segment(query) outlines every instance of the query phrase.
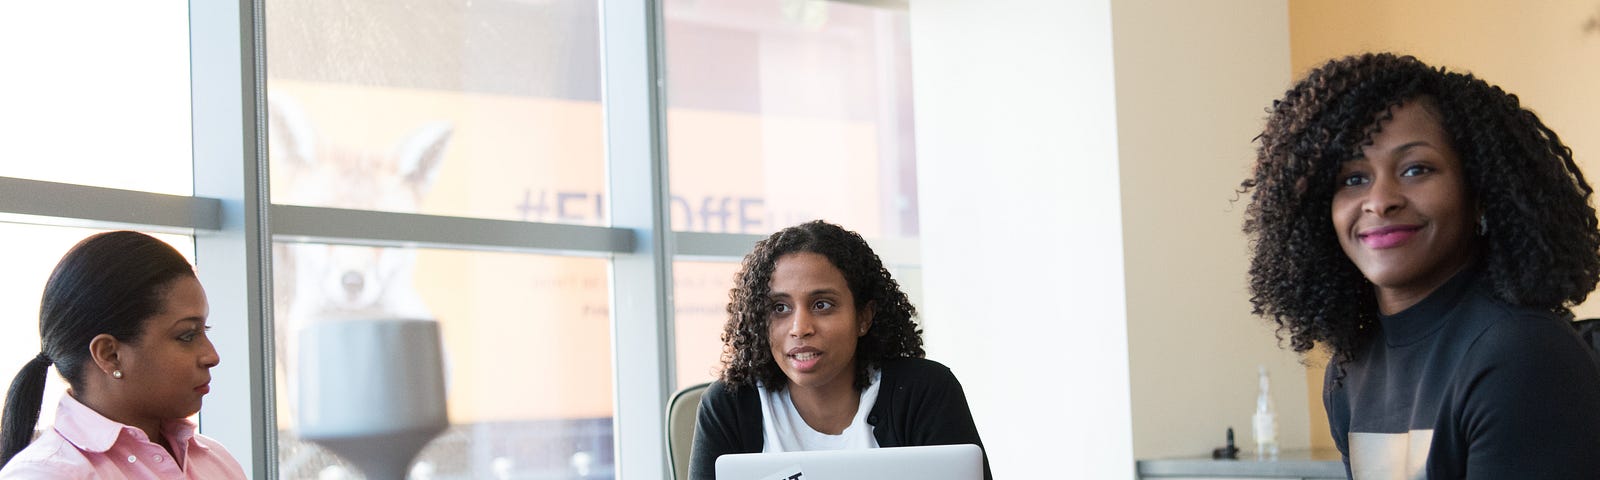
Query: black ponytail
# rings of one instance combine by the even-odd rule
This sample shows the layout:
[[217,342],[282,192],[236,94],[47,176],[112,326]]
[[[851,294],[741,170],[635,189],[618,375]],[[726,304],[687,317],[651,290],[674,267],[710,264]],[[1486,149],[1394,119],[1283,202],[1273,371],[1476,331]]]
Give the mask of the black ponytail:
[[109,334],[121,342],[136,343],[145,320],[161,312],[166,293],[174,280],[195,276],[192,266],[179,252],[160,240],[138,232],[118,231],[94,235],[80,242],[65,254],[47,281],[41,301],[39,324],[42,352],[18,372],[7,393],[3,416],[0,420],[0,469],[31,442],[40,412],[48,368],[53,363],[75,392],[84,390],[84,365],[91,362],[88,344],[96,335]]
[[0,423],[0,458],[0,469],[32,441],[33,432],[39,417],[44,387],[50,362],[42,353],[24,365],[13,380],[7,392],[5,413]]

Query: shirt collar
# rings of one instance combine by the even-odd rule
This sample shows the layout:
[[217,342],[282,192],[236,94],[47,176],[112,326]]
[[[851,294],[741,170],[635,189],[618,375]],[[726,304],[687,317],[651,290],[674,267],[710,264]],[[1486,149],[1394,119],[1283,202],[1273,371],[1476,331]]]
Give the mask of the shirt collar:
[[[109,419],[78,401],[69,393],[61,396],[53,429],[65,439],[79,449],[88,452],[103,453],[109,450],[116,442],[120,436],[125,434],[138,441],[151,442],[146,434],[138,428],[122,424]],[[163,434],[177,446],[197,447],[202,450],[209,450],[204,444],[194,440],[196,428],[195,424],[187,419],[178,419],[163,423]]]
[[1475,265],[1469,265],[1426,296],[1422,301],[1396,314],[1379,316],[1387,345],[1395,347],[1402,346],[1417,342],[1429,336],[1447,323],[1450,313],[1458,307],[1463,296],[1472,289],[1478,278],[1480,268]]
[[184,445],[202,450],[209,450],[204,443],[196,440],[197,425],[193,422],[185,418],[166,422],[163,426],[164,433],[177,444]]

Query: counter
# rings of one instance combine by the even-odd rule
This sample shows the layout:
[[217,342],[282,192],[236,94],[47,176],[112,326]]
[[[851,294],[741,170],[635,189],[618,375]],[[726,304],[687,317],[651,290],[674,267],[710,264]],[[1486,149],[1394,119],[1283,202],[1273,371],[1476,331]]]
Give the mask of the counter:
[[1239,460],[1214,460],[1207,456],[1154,459],[1137,461],[1137,472],[1140,479],[1159,479],[1168,480],[1191,479],[1285,479],[1304,480],[1345,479],[1346,473],[1338,450],[1289,450],[1281,452],[1276,459],[1256,459],[1252,452],[1241,452]]

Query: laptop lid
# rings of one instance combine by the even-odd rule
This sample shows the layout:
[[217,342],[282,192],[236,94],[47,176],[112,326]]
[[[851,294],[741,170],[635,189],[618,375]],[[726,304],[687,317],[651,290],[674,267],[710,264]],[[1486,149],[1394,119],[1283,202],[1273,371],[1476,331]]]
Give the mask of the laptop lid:
[[723,455],[716,460],[716,477],[720,480],[876,480],[898,478],[914,478],[924,480],[983,480],[983,454],[981,448],[973,444],[949,445],[866,449]]

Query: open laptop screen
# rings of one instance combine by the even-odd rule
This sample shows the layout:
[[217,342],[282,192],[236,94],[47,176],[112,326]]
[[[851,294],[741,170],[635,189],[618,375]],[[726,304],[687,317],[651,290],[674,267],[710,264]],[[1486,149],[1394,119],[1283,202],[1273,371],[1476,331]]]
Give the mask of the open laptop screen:
[[898,478],[913,478],[925,480],[983,480],[983,455],[980,447],[970,444],[866,449],[723,455],[716,460],[717,480],[874,480]]

